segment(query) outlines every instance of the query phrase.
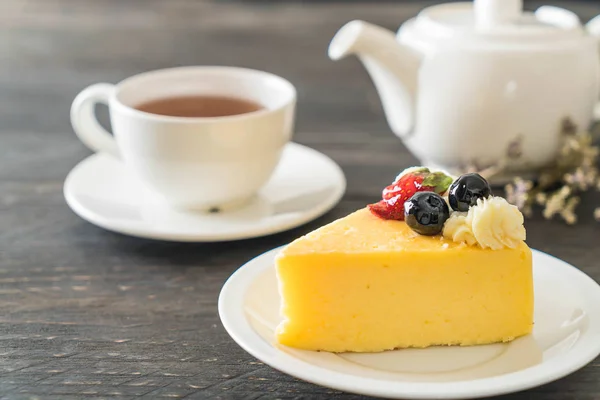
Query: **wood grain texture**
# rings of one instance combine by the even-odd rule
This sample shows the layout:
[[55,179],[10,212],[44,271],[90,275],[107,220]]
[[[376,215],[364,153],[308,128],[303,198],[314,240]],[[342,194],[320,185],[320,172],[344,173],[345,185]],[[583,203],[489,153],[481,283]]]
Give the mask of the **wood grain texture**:
[[[231,340],[220,324],[216,306],[219,289],[228,276],[247,260],[377,199],[380,189],[402,168],[416,161],[387,129],[376,93],[361,65],[353,58],[335,64],[326,58],[327,42],[344,22],[359,17],[393,29],[431,1],[371,3],[217,2],[186,0],[1,0],[0,5],[0,397],[9,399],[32,398],[102,398],[271,399],[358,399],[362,397],[318,387],[281,374],[252,358]],[[114,82],[138,72],[170,66],[197,64],[226,64],[264,69],[286,77],[298,87],[299,97],[296,140],[328,154],[342,166],[348,178],[348,192],[332,212],[305,226],[278,235],[230,243],[184,244],[149,241],[106,232],[78,218],[67,207],[62,196],[62,183],[69,169],[90,153],[76,139],[67,121],[71,99],[86,85],[100,81]],[[565,259],[600,281],[600,225],[585,219],[575,228],[537,218],[528,221],[528,240],[531,246]],[[501,399],[583,400],[600,398],[600,362],[596,360],[584,369],[560,381]],[[600,12],[599,2],[562,1],[587,20]],[[583,200],[582,215],[591,215],[592,203],[600,201],[597,193]],[[106,122],[106,110],[99,111]]]

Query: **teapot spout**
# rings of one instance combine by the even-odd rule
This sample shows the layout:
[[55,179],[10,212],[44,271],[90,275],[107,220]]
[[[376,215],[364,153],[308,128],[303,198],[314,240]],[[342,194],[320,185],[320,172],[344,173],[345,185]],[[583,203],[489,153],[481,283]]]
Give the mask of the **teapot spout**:
[[408,135],[414,129],[415,113],[415,102],[418,84],[418,73],[422,56],[411,48],[397,42],[394,33],[378,26],[362,21],[356,20],[348,23],[339,30],[330,43],[328,54],[331,59],[338,60],[350,54],[357,55],[370,75],[379,94],[388,123],[395,134],[401,137]]

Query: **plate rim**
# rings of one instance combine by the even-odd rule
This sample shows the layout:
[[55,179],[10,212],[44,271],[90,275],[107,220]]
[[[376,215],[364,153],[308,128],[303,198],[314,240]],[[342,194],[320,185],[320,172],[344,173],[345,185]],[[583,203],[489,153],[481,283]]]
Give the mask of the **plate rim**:
[[[218,310],[221,321],[226,331],[238,345],[254,357],[275,369],[292,376],[318,385],[352,393],[388,398],[405,399],[462,399],[486,397],[511,393],[533,388],[562,378],[580,369],[595,359],[600,353],[600,339],[594,348],[587,348],[583,354],[575,354],[576,358],[565,364],[563,357],[557,357],[525,369],[496,376],[476,379],[472,381],[444,382],[391,382],[374,378],[359,377],[313,365],[279,350],[266,342],[252,327],[245,314],[243,305],[247,291],[258,276],[272,266],[272,260],[280,249],[286,246],[280,246],[251,259],[235,271],[227,280],[221,290],[218,301]],[[577,276],[580,284],[595,289],[594,297],[600,298],[600,285],[584,272],[558,258],[538,250],[532,249],[536,257],[547,257],[559,262],[563,269],[561,273]],[[253,346],[248,343],[255,342]]]
[[148,230],[138,224],[115,224],[89,210],[80,203],[70,189],[73,185],[73,178],[85,164],[93,162],[100,157],[105,156],[105,153],[94,153],[82,160],[70,170],[63,184],[63,194],[67,204],[75,214],[90,223],[109,231],[141,238],[155,240],[175,242],[193,242],[198,243],[223,242],[250,239],[266,236],[282,232],[301,226],[314,220],[330,211],[340,202],[346,191],[347,181],[342,169],[331,157],[313,148],[294,142],[289,142],[285,147],[309,153],[314,157],[319,157],[327,162],[337,176],[336,190],[331,193],[328,199],[317,206],[294,219],[290,219],[278,224],[269,225],[259,228],[248,229],[235,233],[210,234],[167,232]]

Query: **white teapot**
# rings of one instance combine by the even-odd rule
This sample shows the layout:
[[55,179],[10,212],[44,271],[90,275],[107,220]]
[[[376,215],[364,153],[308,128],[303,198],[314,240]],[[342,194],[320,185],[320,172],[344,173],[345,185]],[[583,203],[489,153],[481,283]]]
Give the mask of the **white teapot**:
[[373,80],[381,99],[389,126],[423,165],[453,171],[472,164],[486,165],[497,163],[506,153],[508,146],[521,136],[522,157],[508,167],[514,171],[532,171],[552,161],[556,156],[560,143],[560,130],[566,117],[582,129],[587,129],[594,120],[594,109],[598,99],[600,83],[600,61],[597,35],[600,35],[600,18],[595,18],[584,29],[576,15],[565,9],[546,6],[540,8],[534,13],[522,12],[522,0],[476,0],[472,2],[441,4],[424,9],[419,15],[403,24],[396,35],[386,29],[361,21],[351,21],[340,29],[330,44],[329,55],[334,61],[352,53],[359,57]]

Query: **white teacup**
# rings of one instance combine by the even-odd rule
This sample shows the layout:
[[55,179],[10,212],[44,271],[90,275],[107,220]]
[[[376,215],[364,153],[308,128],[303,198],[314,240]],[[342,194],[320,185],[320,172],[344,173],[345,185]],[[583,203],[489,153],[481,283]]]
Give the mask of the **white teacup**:
[[[285,79],[266,72],[234,67],[182,67],[142,73],[126,79],[116,85],[101,83],[89,86],[76,97],[71,107],[71,122],[78,137],[92,150],[106,153],[123,160],[126,166],[152,191],[159,195],[169,206],[181,209],[207,210],[214,208],[224,209],[242,204],[256,193],[269,179],[278,163],[284,146],[291,139],[294,122],[296,95],[295,87]],[[229,97],[252,101],[263,106],[260,110],[244,114],[219,117],[182,117],[166,116],[139,111],[135,107],[152,100],[172,97],[197,95]],[[114,137],[101,127],[94,114],[95,103],[108,104]]]

